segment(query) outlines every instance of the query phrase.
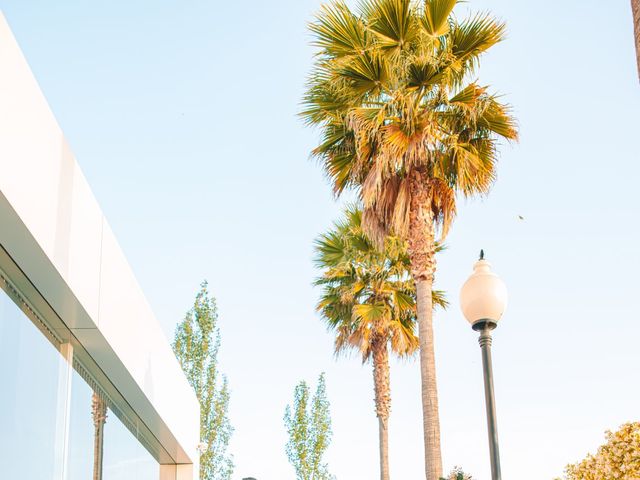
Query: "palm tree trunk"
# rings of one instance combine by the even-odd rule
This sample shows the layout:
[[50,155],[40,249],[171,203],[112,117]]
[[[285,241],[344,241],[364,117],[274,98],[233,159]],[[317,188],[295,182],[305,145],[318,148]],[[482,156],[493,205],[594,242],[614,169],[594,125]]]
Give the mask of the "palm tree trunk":
[[390,412],[391,397],[390,394],[390,376],[389,359],[387,343],[385,338],[380,337],[372,340],[374,380],[374,388],[376,412],[379,423],[379,442],[380,464],[380,476],[381,480],[389,480],[388,439],[388,423]]
[[432,321],[433,314],[432,297],[432,289],[433,279],[416,279],[416,286],[420,349],[420,367],[422,386],[423,424],[425,457],[425,471],[427,480],[440,480],[442,473],[442,467],[439,412],[436,374],[434,340]]
[[102,480],[103,449],[103,441],[104,425],[106,421],[106,403],[98,394],[94,392],[92,398],[92,415],[94,423],[94,453],[93,476],[93,480]]
[[442,463],[440,437],[440,428],[435,359],[433,327],[433,313],[432,290],[435,271],[435,246],[434,217],[432,212],[428,184],[416,173],[412,182],[408,247],[411,263],[412,275],[416,285],[417,314],[420,348],[420,365],[422,392],[423,426],[425,457],[425,470],[426,480],[439,480],[442,476]]
[[379,443],[380,465],[380,476],[381,480],[389,480],[390,476],[389,471],[388,448],[388,419],[383,419],[382,417],[378,417],[379,427]]
[[631,0],[631,4],[633,16],[635,41],[638,73],[640,79],[640,0]]

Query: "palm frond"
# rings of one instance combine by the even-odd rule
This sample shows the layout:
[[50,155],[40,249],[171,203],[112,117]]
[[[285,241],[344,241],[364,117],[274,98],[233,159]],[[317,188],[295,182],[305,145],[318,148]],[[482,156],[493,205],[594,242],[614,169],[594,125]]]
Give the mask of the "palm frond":
[[424,13],[421,19],[425,31],[431,36],[436,37],[444,35],[449,32],[449,18],[452,11],[458,2],[458,0],[425,0]]
[[378,41],[379,47],[384,50],[397,48],[402,49],[405,45],[409,45],[414,39],[416,35],[418,26],[412,11],[410,0],[368,0],[362,3],[363,16],[367,19],[367,28],[376,35]]
[[353,55],[363,51],[367,48],[367,34],[363,23],[354,15],[343,1],[337,1],[332,3],[322,5],[315,21],[309,24],[309,28],[315,35],[314,45],[320,48],[322,53],[334,57],[341,57],[347,55]]
[[460,23],[454,23],[451,29],[451,52],[456,61],[463,64],[467,63],[473,70],[479,56],[493,46],[505,39],[506,27],[505,23],[496,20],[488,14],[477,14],[474,17],[467,19]]
[[362,54],[355,57],[349,62],[337,69],[337,73],[346,80],[348,81],[351,89],[358,94],[373,93],[380,92],[389,76],[389,72],[387,62],[383,56],[371,51],[366,51]]
[[410,88],[416,88],[427,89],[440,83],[446,77],[447,71],[443,66],[437,65],[430,61],[417,59],[415,62],[410,63],[408,67],[407,78],[407,86]]
[[473,107],[477,102],[486,92],[486,88],[480,87],[475,83],[472,83],[462,89],[454,96],[449,100],[450,105],[451,104],[467,107]]
[[509,111],[509,107],[498,102],[495,97],[491,97],[485,110],[483,111],[478,120],[478,125],[508,140],[518,140],[518,134],[516,121]]
[[441,308],[445,309],[449,307],[449,303],[444,292],[445,291],[437,290],[433,290],[432,293],[432,300],[433,304],[438,306]]

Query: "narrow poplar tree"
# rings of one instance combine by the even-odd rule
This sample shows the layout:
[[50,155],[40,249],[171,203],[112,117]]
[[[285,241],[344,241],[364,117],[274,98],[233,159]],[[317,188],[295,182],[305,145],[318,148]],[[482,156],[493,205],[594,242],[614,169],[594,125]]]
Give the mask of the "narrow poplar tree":
[[296,471],[296,480],[331,480],[335,478],[329,473],[327,464],[323,462],[323,456],[330,443],[332,434],[330,413],[329,409],[330,405],[326,393],[324,372],[319,378],[315,394],[310,399],[310,388],[306,382],[302,381],[295,387],[293,405],[286,407],[284,421],[289,439],[286,445],[286,451],[289,461]]
[[233,463],[231,455],[227,451],[229,441],[233,430],[228,419],[229,389],[226,377],[219,372],[217,358],[221,340],[218,324],[218,315],[215,301],[208,291],[208,285],[205,280],[201,285],[193,306],[186,314],[184,320],[177,326],[173,344],[173,349],[188,380],[195,392],[200,404],[201,412],[200,416],[201,434],[200,480],[229,480],[233,472]]

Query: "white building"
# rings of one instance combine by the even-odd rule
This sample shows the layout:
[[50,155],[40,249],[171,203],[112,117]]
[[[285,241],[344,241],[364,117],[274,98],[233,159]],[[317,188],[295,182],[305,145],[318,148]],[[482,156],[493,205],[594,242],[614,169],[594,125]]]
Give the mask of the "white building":
[[192,480],[197,478],[197,448],[199,441],[199,409],[197,400],[144,296],[6,22],[0,12],[0,386],[0,461],[3,479],[38,480],[85,480],[99,477],[108,480]]

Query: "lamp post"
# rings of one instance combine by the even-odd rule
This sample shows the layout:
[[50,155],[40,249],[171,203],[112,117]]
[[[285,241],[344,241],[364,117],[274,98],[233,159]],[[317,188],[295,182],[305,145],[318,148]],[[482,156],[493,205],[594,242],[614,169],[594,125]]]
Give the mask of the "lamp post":
[[491,265],[484,258],[484,253],[481,249],[480,257],[474,266],[473,272],[462,287],[460,294],[460,304],[464,315],[474,330],[480,332],[479,341],[482,352],[485,398],[487,418],[492,480],[501,480],[496,413],[493,380],[491,349],[492,338],[491,331],[495,329],[504,312],[507,302],[507,290],[504,283],[491,269]]

